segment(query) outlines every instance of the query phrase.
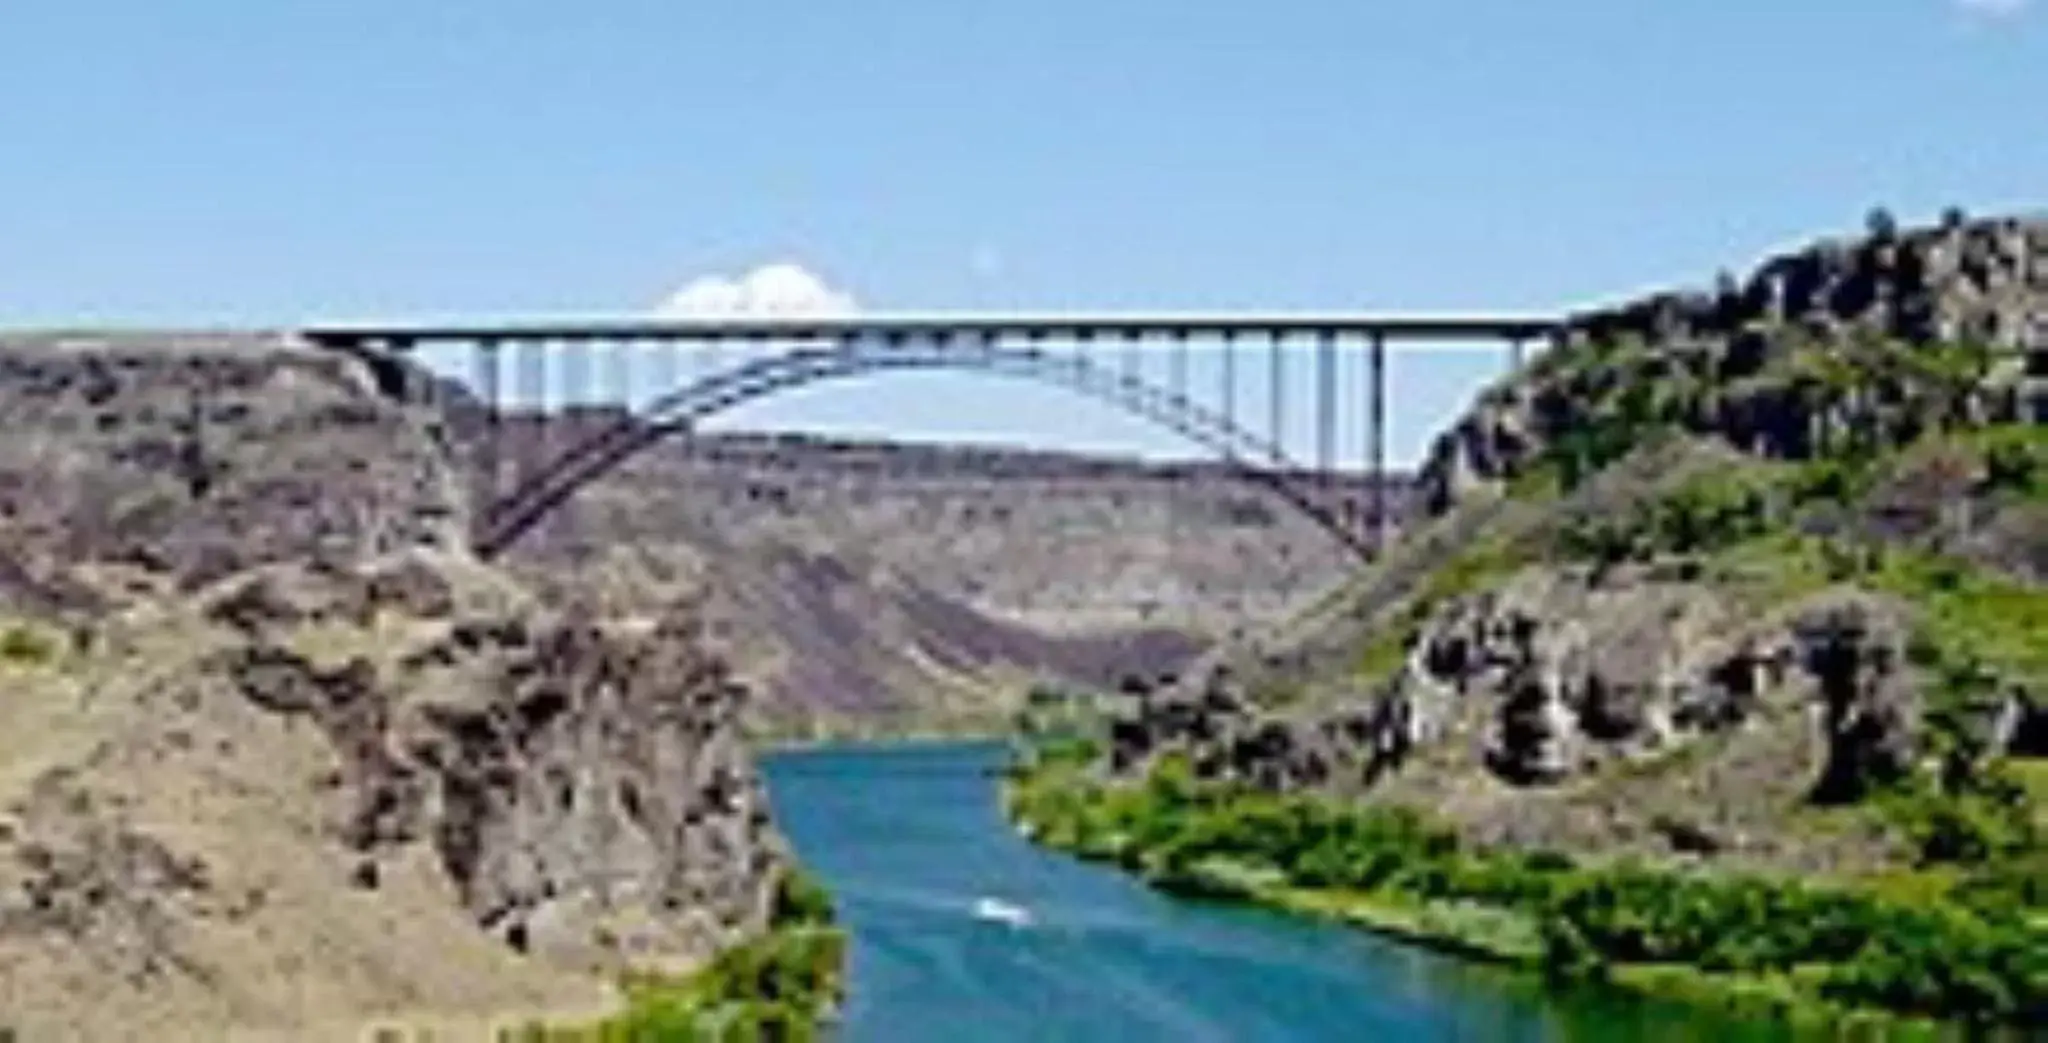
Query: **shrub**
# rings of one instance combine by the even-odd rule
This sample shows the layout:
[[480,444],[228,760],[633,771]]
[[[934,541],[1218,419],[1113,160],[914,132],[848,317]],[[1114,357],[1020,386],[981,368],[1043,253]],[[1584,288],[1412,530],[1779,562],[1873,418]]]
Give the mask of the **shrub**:
[[[1520,911],[1535,917],[1545,970],[1560,977],[1600,976],[1621,963],[1671,963],[1731,973],[1804,975],[1825,999],[1972,1020],[2017,1020],[2048,1008],[2048,933],[2009,904],[1994,916],[1979,914],[2014,898],[2039,903],[2048,874],[2011,870],[1983,876],[1955,896],[1905,900],[1866,890],[1749,876],[1694,874],[1636,864],[1579,865],[1558,854],[1468,850],[1451,832],[1410,811],[1194,780],[1182,762],[1172,761],[1140,785],[1103,786],[1076,772],[1024,780],[1033,800],[1012,807],[1046,837],[1076,838],[1080,850],[1103,850],[1115,833],[1151,856],[1159,879],[1200,880],[1202,865],[1270,866],[1295,886],[1363,891],[1420,904],[1461,903]],[[1126,845],[1119,856],[1128,863],[1137,857]]]
[[835,914],[828,892],[808,874],[795,867],[784,868],[778,882],[770,921],[777,926],[820,926],[834,923]]
[[0,661],[26,665],[43,664],[53,659],[56,653],[56,643],[42,630],[31,625],[17,623],[0,630]]

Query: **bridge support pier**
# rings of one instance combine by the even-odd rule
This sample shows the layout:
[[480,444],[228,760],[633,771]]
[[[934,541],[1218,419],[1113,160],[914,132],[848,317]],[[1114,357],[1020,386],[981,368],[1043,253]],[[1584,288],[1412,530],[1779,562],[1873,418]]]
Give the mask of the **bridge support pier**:
[[1368,366],[1366,455],[1370,499],[1368,540],[1375,556],[1383,555],[1387,546],[1386,527],[1387,506],[1385,452],[1386,433],[1385,392],[1386,343],[1384,333],[1374,331],[1369,334],[1367,361]]

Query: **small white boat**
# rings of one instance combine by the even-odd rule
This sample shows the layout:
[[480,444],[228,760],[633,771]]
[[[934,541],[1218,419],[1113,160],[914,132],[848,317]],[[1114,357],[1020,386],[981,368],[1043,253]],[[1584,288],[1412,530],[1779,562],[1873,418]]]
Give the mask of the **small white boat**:
[[979,919],[1007,924],[1012,927],[1027,927],[1033,920],[1028,910],[993,897],[984,896],[977,899],[973,908],[973,915]]

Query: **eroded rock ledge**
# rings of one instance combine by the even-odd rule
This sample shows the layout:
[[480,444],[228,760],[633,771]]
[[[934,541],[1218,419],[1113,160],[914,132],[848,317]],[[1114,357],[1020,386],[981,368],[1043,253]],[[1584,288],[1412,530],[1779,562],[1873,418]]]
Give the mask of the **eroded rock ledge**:
[[[357,887],[376,888],[382,863],[411,843],[430,843],[475,922],[516,949],[580,966],[613,967],[669,959],[693,960],[763,927],[787,851],[769,821],[765,797],[736,727],[745,692],[709,645],[699,620],[687,607],[636,627],[514,615],[450,620],[442,634],[381,665],[359,655],[329,669],[264,638],[221,654],[216,665],[255,705],[316,721],[342,762],[329,782],[338,792],[336,839],[359,856],[351,876]],[[366,576],[360,605],[405,592],[416,609],[444,607],[453,600],[415,570]],[[240,591],[227,604],[247,603]]]

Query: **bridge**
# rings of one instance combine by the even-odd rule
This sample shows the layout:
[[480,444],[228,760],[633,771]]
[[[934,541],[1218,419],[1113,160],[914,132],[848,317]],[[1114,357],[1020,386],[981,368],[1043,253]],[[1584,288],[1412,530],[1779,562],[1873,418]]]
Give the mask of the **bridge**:
[[[1045,382],[1108,404],[1176,433],[1213,454],[1239,479],[1272,492],[1362,559],[1374,556],[1388,540],[1387,466],[1388,351],[1399,348],[1490,344],[1518,367],[1529,344],[1557,334],[1558,317],[1516,314],[1279,313],[931,313],[693,318],[608,318],[468,323],[342,323],[310,325],[297,332],[305,342],[362,359],[392,394],[459,394],[482,415],[472,547],[481,557],[495,556],[589,483],[658,440],[690,437],[703,422],[726,410],[797,387],[890,371],[959,369]],[[1293,404],[1285,396],[1289,366],[1309,365],[1313,459],[1290,456],[1283,436]],[[1340,394],[1364,408],[1363,488],[1335,465]],[[467,352],[467,376],[452,390],[445,379],[422,389],[407,385],[426,370],[403,363],[430,350]],[[746,346],[752,357],[682,380],[676,352],[730,344]],[[1220,367],[1206,392],[1193,387],[1188,359],[1197,349],[1216,352]],[[1263,365],[1265,403],[1241,403],[1240,373]],[[1341,388],[1339,358],[1360,355],[1365,363],[1353,387]],[[567,414],[542,407],[551,401],[601,420],[569,424]],[[652,358],[656,373],[644,380],[635,363]]]

